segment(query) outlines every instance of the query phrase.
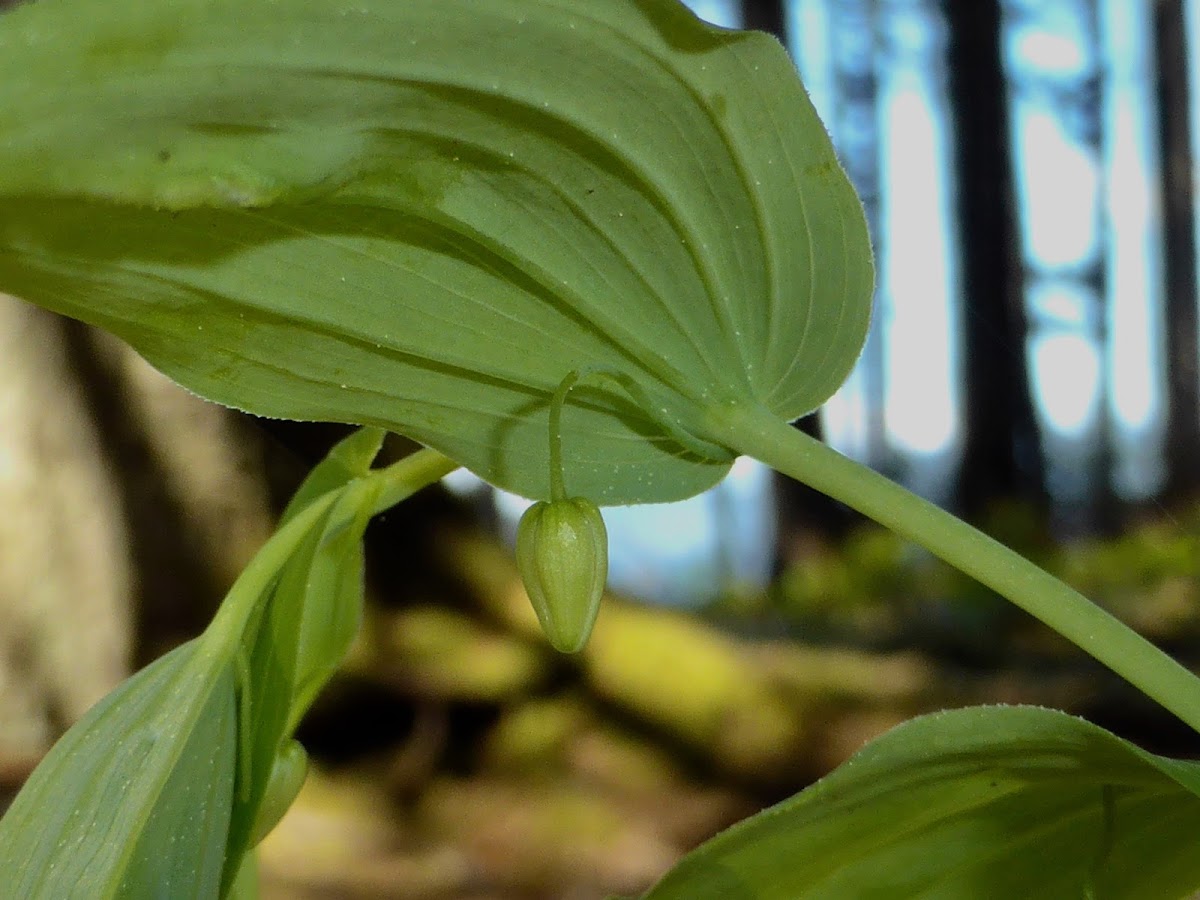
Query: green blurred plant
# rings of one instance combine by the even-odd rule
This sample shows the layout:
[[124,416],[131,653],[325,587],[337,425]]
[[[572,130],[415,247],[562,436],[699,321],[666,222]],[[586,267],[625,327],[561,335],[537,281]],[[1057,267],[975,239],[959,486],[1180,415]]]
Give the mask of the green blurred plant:
[[[807,634],[827,632],[859,640],[892,640],[906,628],[920,634],[922,613],[955,622],[960,640],[971,643],[971,620],[979,636],[994,644],[997,636],[1025,626],[996,594],[964,576],[894,532],[869,523],[857,527],[838,545],[819,546],[785,568],[767,601]],[[1200,632],[1200,536],[1187,511],[1138,524],[1114,537],[1090,537],[1058,544],[1038,525],[1032,509],[1009,503],[983,519],[981,528],[1088,596],[1138,631],[1178,640]]]
[[[826,400],[850,372],[867,332],[873,271],[863,212],[783,48],[768,36],[706,27],[675,0],[59,0],[38,0],[0,15],[0,289],[113,331],[177,381],[210,399],[267,415],[368,425],[317,468],[204,634],[136,675],[66,734],[0,821],[0,895],[15,897],[251,897],[255,892],[252,844],[284,811],[303,774],[293,727],[346,652],[361,610],[361,534],[368,518],[458,464],[535,500],[562,501],[553,479],[591,506],[687,498],[719,481],[738,454],[749,454],[857,509],[1010,599],[1200,729],[1198,679],[1126,627],[1016,553],[788,425]],[[652,897],[1054,896],[1169,897],[1200,885],[1200,857],[1191,846],[1200,817],[1200,766],[1154,757],[1096,728],[1051,710],[974,709],[917,719],[875,743],[824,782],[701,846],[647,894]],[[370,469],[382,429],[400,432],[432,448],[384,470]],[[575,388],[560,420],[553,399],[569,373],[587,368],[610,376]],[[571,650],[591,625],[585,597],[557,641]],[[891,555],[888,544],[865,544],[864,559]]]

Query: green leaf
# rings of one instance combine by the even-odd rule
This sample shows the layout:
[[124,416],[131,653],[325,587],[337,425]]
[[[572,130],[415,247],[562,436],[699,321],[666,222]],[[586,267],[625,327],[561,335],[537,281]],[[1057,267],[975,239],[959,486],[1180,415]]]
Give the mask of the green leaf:
[[320,690],[338,668],[360,627],[364,597],[364,552],[362,540],[379,490],[346,490],[334,506],[309,559],[300,557],[285,573],[270,609],[271,639],[286,656],[291,679],[291,695],[288,707],[288,731],[293,730]]
[[224,864],[234,779],[236,742],[235,679],[232,664],[207,641],[197,640],[181,647],[136,674],[92,709],[53,748],[22,789],[0,823],[0,896],[7,898],[216,898]]
[[1195,840],[1200,831],[1200,763],[1173,761],[1146,752],[1083,720],[1043,708],[971,708],[922,717],[900,726],[872,743],[836,771],[801,794],[724,832],[689,855],[646,895],[647,900],[737,898],[796,900],[867,898],[1094,897],[1109,900],[1177,900],[1200,886],[1200,857]]
[[872,270],[862,211],[784,50],[772,37],[706,27],[675,0],[440,0],[436,2],[309,0],[40,0],[3,14],[0,44],[0,289],[111,329],[178,381],[207,397],[266,415],[370,423],[408,434],[502,486],[536,498],[548,496],[546,415],[549,398],[567,371],[589,365],[621,373],[639,385],[637,400],[610,384],[578,389],[563,421],[568,490],[602,504],[678,499],[701,491],[728,471],[730,453],[684,449],[663,420],[704,438],[706,412],[723,403],[751,400],[790,420],[817,406],[841,383],[859,352],[867,324]]
[[386,433],[378,428],[361,428],[339,442],[312,469],[292,497],[281,516],[280,523],[285,523],[313,501],[328,491],[341,488],[353,480],[367,475],[382,446]]
[[244,630],[242,716],[238,779],[231,821],[224,884],[231,887],[236,878],[248,878],[243,860],[248,852],[281,817],[304,781],[304,750],[291,737],[301,717],[337,669],[359,629],[363,603],[363,534],[371,516],[384,504],[393,505],[445,474],[447,462],[430,451],[422,451],[381,470],[369,469],[382,435],[366,428],[343,440],[313,469],[288,508],[288,528],[319,506],[323,511],[297,543],[259,611],[259,617]]
[[[231,591],[214,622],[201,638],[184,645],[133,676],[72,727],[39,765],[0,823],[0,897],[217,898],[238,873],[256,818],[264,828],[270,816],[279,814],[303,779],[302,752],[286,742],[292,709],[311,697],[336,666],[353,634],[361,604],[361,535],[385,478],[362,479],[382,437],[366,430],[347,438],[312,475],[299,492],[309,500],[258,554]],[[350,605],[349,613],[323,619],[312,612],[333,604]],[[265,644],[273,651],[266,665],[249,651]],[[260,816],[259,805],[269,791],[274,808]],[[245,872],[240,890],[250,890],[253,872]],[[259,748],[265,749],[262,767],[251,766]],[[269,666],[284,662],[283,679]],[[318,490],[342,484],[338,494]],[[297,611],[284,606],[288,601],[301,603]],[[393,468],[403,476],[405,462]]]
[[[355,471],[365,473],[380,444],[381,435],[366,428],[342,441],[311,473],[288,508],[294,518],[300,511],[296,500],[314,496],[319,488],[331,486],[340,492],[316,526],[308,532],[287,563],[262,610],[261,623],[247,630],[241,762],[243,766],[234,803],[225,877],[228,884],[240,872],[243,856],[282,815],[303,782],[304,769],[293,758],[300,746],[290,739],[301,717],[338,667],[361,625],[363,599],[363,535],[382,486],[354,475]],[[296,774],[291,797],[281,797],[280,772]]]

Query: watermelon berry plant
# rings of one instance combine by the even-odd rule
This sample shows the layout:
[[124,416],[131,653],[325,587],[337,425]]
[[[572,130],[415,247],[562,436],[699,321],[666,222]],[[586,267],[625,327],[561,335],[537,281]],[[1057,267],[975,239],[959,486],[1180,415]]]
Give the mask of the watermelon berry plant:
[[[1075,592],[1011,551],[787,424],[826,401],[851,370],[866,334],[874,272],[861,208],[783,48],[767,35],[710,28],[675,0],[34,0],[0,12],[0,290],[112,331],[179,383],[212,400],[262,415],[363,425],[315,468],[203,634],[134,675],[65,734],[0,820],[0,898],[255,897],[255,845],[287,808],[305,775],[294,727],[344,656],[361,616],[362,534],[368,519],[458,466],[540,502],[524,525],[519,556],[530,594],[554,645],[572,651],[586,640],[602,583],[605,543],[595,507],[683,499],[716,484],[739,454],[755,457],[874,518],[995,589],[1200,731],[1200,683],[1194,675]],[[652,898],[1050,897],[1177,898],[1200,886],[1200,764],[1154,756],[1090,724],[1049,709],[988,707],[923,716],[885,735],[815,786],[698,847],[646,894]],[[383,469],[372,466],[385,431],[401,432],[428,448]]]

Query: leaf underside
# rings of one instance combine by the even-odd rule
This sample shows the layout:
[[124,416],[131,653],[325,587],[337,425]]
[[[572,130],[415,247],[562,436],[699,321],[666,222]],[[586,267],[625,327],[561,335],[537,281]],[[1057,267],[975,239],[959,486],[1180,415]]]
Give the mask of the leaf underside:
[[703,410],[718,402],[754,401],[791,420],[823,403],[849,372],[866,332],[872,271],[862,211],[782,47],[767,35],[724,31],[703,24],[673,0],[284,0],[177,0],[123,4],[100,0],[39,0],[0,18],[0,289],[119,333],[162,370],[204,396],[266,415],[375,424],[407,434],[505,487],[539,498],[548,492],[546,413],[549,396],[569,370],[596,365],[633,377],[654,409],[603,383],[578,389],[563,420],[568,489],[606,504],[676,499],[701,491],[727,472],[729,455],[684,450],[661,424],[667,417],[701,433]]

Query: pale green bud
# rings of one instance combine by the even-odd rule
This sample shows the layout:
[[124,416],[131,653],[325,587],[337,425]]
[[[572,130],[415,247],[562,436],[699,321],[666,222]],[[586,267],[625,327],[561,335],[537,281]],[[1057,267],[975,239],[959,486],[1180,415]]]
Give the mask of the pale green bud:
[[527,593],[549,642],[561,653],[579,652],[587,642],[597,615],[607,576],[607,532],[599,510],[594,503],[582,498],[538,502],[527,510],[520,521],[517,538],[517,563]]
[[255,819],[251,837],[251,846],[257,845],[279,822],[295,800],[306,778],[308,769],[308,757],[303,747],[298,741],[289,740],[283,746],[273,762],[266,790]]

